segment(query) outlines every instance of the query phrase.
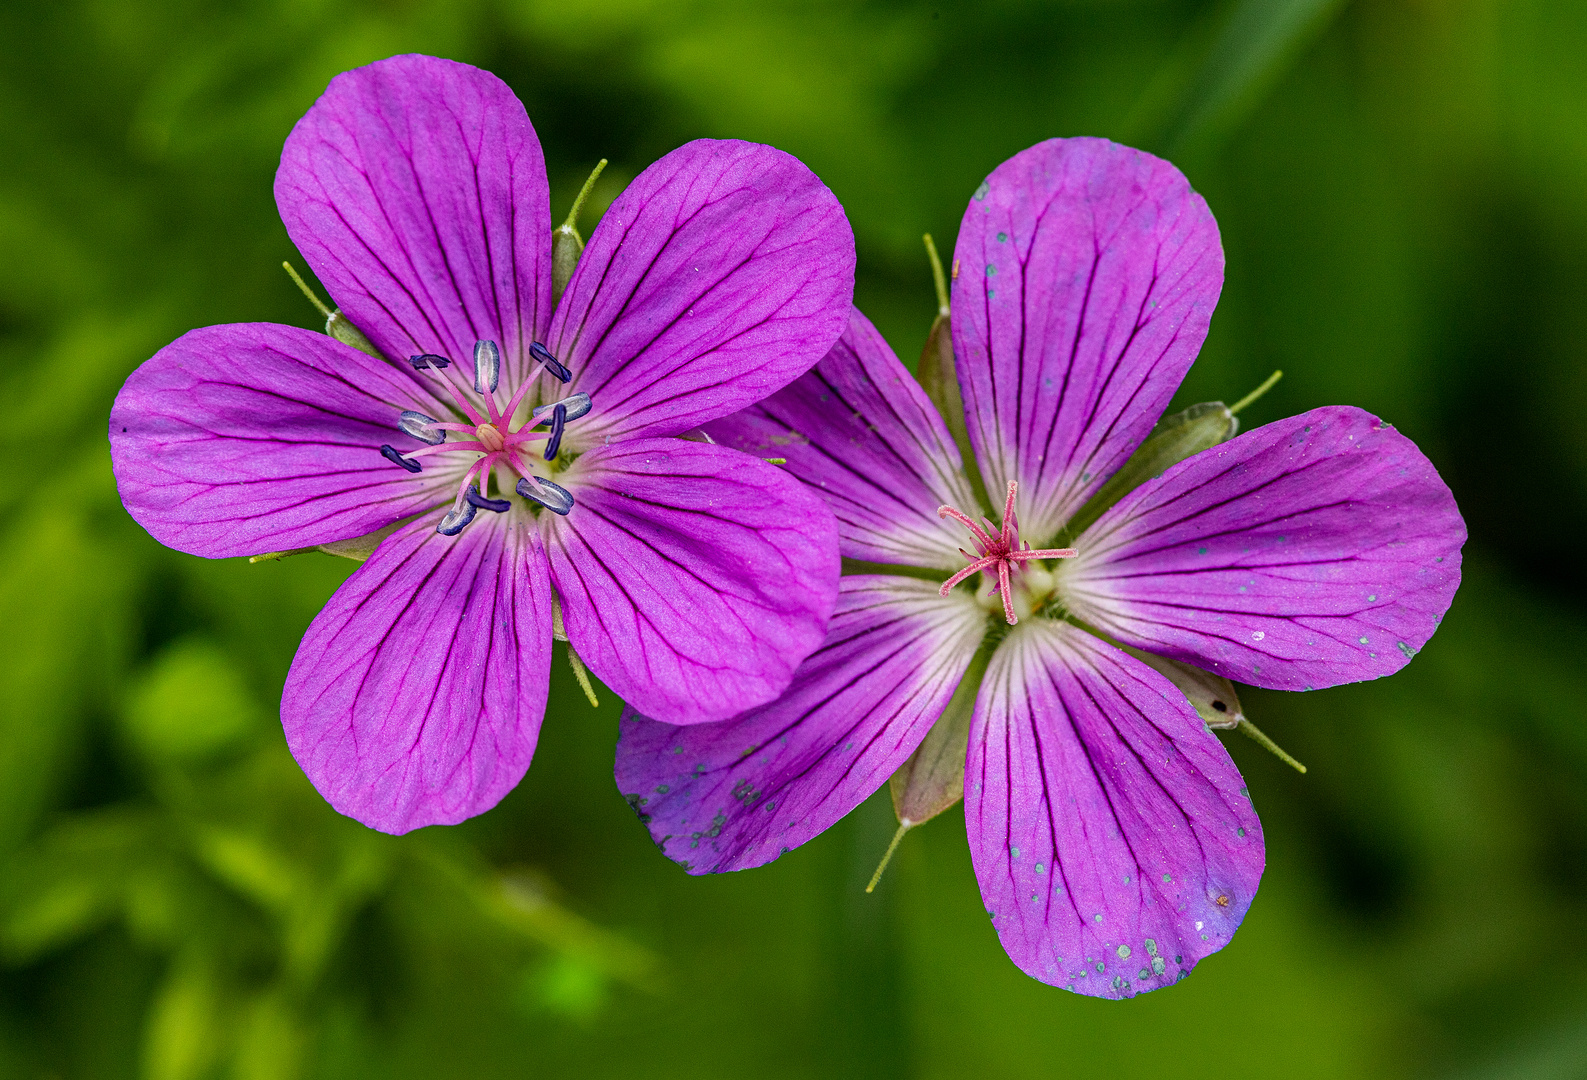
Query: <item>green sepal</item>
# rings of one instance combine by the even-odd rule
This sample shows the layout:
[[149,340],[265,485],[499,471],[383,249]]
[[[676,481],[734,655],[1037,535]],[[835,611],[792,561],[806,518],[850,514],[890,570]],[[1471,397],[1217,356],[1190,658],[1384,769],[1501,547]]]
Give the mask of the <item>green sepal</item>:
[[609,161],[603,157],[597,164],[577,195],[565,221],[553,231],[552,273],[553,304],[558,303],[574,272],[585,245],[583,238],[577,229],[577,219],[584,203]]
[[1197,404],[1161,419],[1142,444],[1127,461],[1075,515],[1060,533],[1053,546],[1068,546],[1098,519],[1104,512],[1145,481],[1159,476],[1171,466],[1233,437],[1238,431],[1239,421],[1221,401]]
[[377,359],[384,359],[382,354],[359,328],[352,323],[337,309],[328,316],[325,329],[326,334]]
[[962,394],[957,375],[952,339],[948,287],[934,243],[928,233],[924,239],[934,276],[938,303],[938,313],[931,326],[916,369],[917,380],[943,419],[961,456],[964,470],[981,505],[977,511],[984,513],[1001,504],[990,501],[969,436]]
[[360,562],[366,561],[379,542],[413,518],[408,518],[391,524],[379,530],[362,536],[315,546],[265,553],[250,557],[248,561],[252,563],[275,561],[291,556],[317,551],[327,554],[351,559]]
[[553,302],[558,302],[573,274],[584,247],[584,241],[574,225],[566,223],[553,230],[552,274]]
[[975,655],[944,711],[915,751],[890,779],[890,791],[896,816],[904,830],[916,827],[955,805],[962,800],[969,726],[977,695],[991,656],[991,648],[983,646]]
[[979,512],[987,514],[995,504],[990,501],[968,434],[962,395],[956,374],[949,315],[939,314],[933,323],[917,367],[917,379],[942,417],[960,453],[964,471],[980,504]]
[[1235,686],[1225,678],[1187,664],[1125,645],[1119,645],[1127,652],[1163,675],[1181,691],[1209,729],[1233,729],[1245,719]]
[[366,561],[377,545],[385,538],[410,519],[405,519],[363,536],[316,546],[318,550],[327,554],[352,559],[359,562]]

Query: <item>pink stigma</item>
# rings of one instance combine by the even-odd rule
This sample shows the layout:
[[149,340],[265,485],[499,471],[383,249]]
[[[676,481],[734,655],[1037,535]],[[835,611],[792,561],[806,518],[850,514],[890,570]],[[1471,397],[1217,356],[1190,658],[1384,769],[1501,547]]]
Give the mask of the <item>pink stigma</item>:
[[1034,560],[1072,558],[1079,554],[1074,548],[1033,550],[1020,545],[1015,507],[1017,481],[1009,481],[1001,531],[988,532],[993,528],[990,523],[984,528],[958,509],[944,504],[938,508],[939,518],[957,520],[971,531],[977,551],[975,555],[960,549],[970,563],[943,583],[939,593],[946,597],[951,589],[973,574],[982,571],[996,574],[997,584],[993,591],[1001,594],[1007,624],[1014,625],[1019,621],[1014,609],[1011,585],[1012,572],[1018,564]]

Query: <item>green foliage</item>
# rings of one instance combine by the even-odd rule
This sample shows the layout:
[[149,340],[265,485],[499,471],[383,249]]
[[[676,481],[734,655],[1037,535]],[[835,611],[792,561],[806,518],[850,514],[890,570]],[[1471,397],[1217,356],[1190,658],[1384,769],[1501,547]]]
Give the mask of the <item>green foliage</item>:
[[[1587,727],[1582,724],[1587,463],[1577,429],[1587,405],[1587,244],[1586,11],[1564,0],[1344,3],[1331,0],[928,3],[528,0],[477,2],[20,0],[0,7],[0,384],[9,417],[0,441],[0,969],[0,1075],[165,1078],[570,1075],[936,1076],[1143,1073],[1180,1077],[1566,1076],[1587,1067],[1580,929],[1587,913]],[[1329,402],[1362,404],[1418,440],[1451,482],[1472,527],[1466,585],[1440,633],[1402,675],[1307,696],[1241,691],[1244,711],[1311,768],[1303,778],[1241,739],[1230,742],[1266,824],[1270,869],[1236,942],[1180,986],[1121,1006],[1077,998],[1026,980],[1002,955],[980,906],[957,811],[910,832],[874,896],[861,891],[892,831],[884,794],[821,839],[755,873],[691,879],[656,854],[610,781],[616,702],[592,711],[561,661],[533,771],[498,810],[464,826],[385,838],[333,813],[292,763],[275,720],[281,684],[304,627],[355,563],[312,553],[266,564],[208,563],[159,548],[117,502],[103,427],[114,392],[136,365],[189,327],[252,319],[324,325],[279,268],[294,253],[275,215],[270,184],[283,137],[336,71],[411,49],[489,66],[524,97],[546,148],[558,221],[597,160],[611,159],[585,206],[585,234],[622,186],[658,155],[697,135],[764,139],[802,156],[844,200],[860,242],[859,301],[906,359],[919,355],[936,309],[920,234],[949,250],[967,195],[1003,157],[1052,134],[1104,134],[1171,152],[1219,216],[1229,280],[1204,355],[1174,407],[1238,397],[1280,366],[1286,379],[1240,417],[1246,427]]]

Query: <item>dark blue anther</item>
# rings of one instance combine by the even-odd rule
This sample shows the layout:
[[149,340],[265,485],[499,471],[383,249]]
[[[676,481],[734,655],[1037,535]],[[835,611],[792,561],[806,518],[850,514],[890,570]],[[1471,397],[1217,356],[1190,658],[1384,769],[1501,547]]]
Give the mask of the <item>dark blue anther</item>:
[[474,518],[478,511],[474,505],[466,503],[461,508],[450,511],[443,517],[437,527],[437,533],[448,536],[454,536],[461,532]]
[[551,461],[556,458],[562,438],[567,417],[567,407],[559,402],[553,409],[551,433],[543,455],[545,461]]
[[480,393],[489,392],[494,393],[498,387],[500,370],[500,354],[495,341],[482,340],[475,343],[474,352],[474,359],[476,370],[474,385],[475,391]]
[[509,501],[500,499],[491,499],[482,495],[477,486],[470,486],[465,492],[465,500],[471,506],[499,513],[504,513],[512,507]]
[[435,354],[410,355],[409,362],[417,370],[423,370],[428,368],[445,369],[451,362],[448,358]]
[[421,466],[419,462],[410,460],[404,457],[391,445],[381,445],[380,450],[381,455],[391,462],[400,466],[410,473],[417,473],[421,471]]
[[566,516],[574,506],[573,496],[564,488],[545,478],[536,475],[533,479],[539,486],[539,490],[526,478],[521,478],[516,485],[517,493],[555,513]]
[[556,378],[565,383],[571,381],[572,374],[570,369],[561,363],[549,350],[545,345],[539,342],[533,342],[530,347],[530,355],[545,366]]
[[549,422],[554,409],[559,406],[565,406],[567,410],[566,421],[571,422],[577,420],[590,412],[592,408],[592,400],[588,393],[578,392],[556,402],[538,406],[531,411],[535,424]]
[[437,429],[432,426],[438,423],[435,419],[413,410],[403,410],[399,417],[399,428],[405,433],[430,445],[437,445],[445,441],[446,437],[445,431]]

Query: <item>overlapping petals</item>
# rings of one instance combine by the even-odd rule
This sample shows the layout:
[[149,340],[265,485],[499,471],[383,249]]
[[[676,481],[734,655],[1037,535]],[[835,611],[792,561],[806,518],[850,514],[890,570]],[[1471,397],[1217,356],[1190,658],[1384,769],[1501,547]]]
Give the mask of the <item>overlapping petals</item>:
[[666,854],[695,874],[742,869],[764,864],[826,830],[877,789],[918,746],[963,677],[983,634],[985,615],[965,593],[941,598],[931,583],[902,577],[864,575],[847,577],[825,643],[800,667],[790,691],[774,702],[728,722],[683,728],[653,721],[632,708],[625,712],[617,755],[616,779]]
[[488,72],[441,58],[404,55],[338,75],[288,136],[275,182],[276,199],[290,237],[345,313],[386,356],[400,360],[415,354],[439,354],[457,360],[470,356],[476,339],[497,341],[505,369],[519,382],[532,369],[527,347],[551,324],[549,188],[540,143],[521,103],[506,84]]
[[812,492],[770,465],[726,448],[674,439],[633,439],[590,451],[562,478],[577,501],[577,513],[542,521],[569,642],[600,679],[625,699],[643,702],[648,714],[673,724],[721,720],[776,697],[786,687],[799,663],[820,644],[836,601],[839,567],[830,512]]
[[157,540],[180,551],[211,558],[245,556],[328,543],[364,535],[437,504],[444,496],[440,487],[395,469],[373,449],[386,442],[415,449],[422,444],[394,429],[393,418],[403,409],[437,412],[435,399],[396,369],[328,337],[299,328],[264,324],[241,324],[192,330],[137,369],[119,393],[109,418],[112,457],[118,488],[126,508]]
[[560,302],[550,333],[551,349],[576,372],[572,389],[590,393],[602,406],[586,428],[593,435],[677,435],[753,403],[786,385],[821,359],[844,329],[851,297],[855,256],[852,231],[837,200],[801,162],[772,147],[735,141],[696,140],[654,163],[624,191],[602,217]]
[[456,822],[491,808],[521,780],[530,763],[547,697],[552,634],[550,591],[540,537],[526,516],[510,524],[445,537],[435,531],[437,512],[401,527],[347,580],[310,625],[288,674],[282,702],[282,719],[290,748],[307,775],[334,808],[384,832],[401,833],[422,825]]
[[1111,508],[1077,542],[1082,555],[1059,569],[1060,590],[1071,613],[1130,644],[1195,665],[1237,681],[1283,690],[1306,690],[1379,677],[1399,670],[1429,640],[1457,590],[1465,528],[1451,494],[1425,456],[1405,436],[1359,408],[1326,407],[1262,427],[1176,465]]
[[[1386,674],[1404,664],[1430,637],[1457,588],[1464,529],[1446,485],[1409,440],[1358,409],[1327,408],[1247,434],[1176,464],[1108,508],[1063,552],[1035,558],[1147,438],[1201,345],[1222,284],[1223,255],[1211,213],[1173,165],[1101,139],[1046,141],[1000,165],[970,200],[957,245],[951,325],[967,426],[987,490],[1009,498],[1002,542],[1035,548],[992,580],[958,549],[982,512],[946,425],[861,315],[819,366],[774,397],[707,427],[722,443],[788,459],[788,471],[824,495],[839,519],[844,556],[935,571],[963,619],[895,618],[936,582],[849,577],[829,637],[782,698],[730,722],[680,730],[626,714],[618,747],[617,780],[665,852],[694,873],[756,866],[827,828],[903,764],[935,722],[931,750],[900,773],[903,827],[936,813],[962,789],[973,861],[984,900],[1006,951],[1028,975],[1090,996],[1123,997],[1171,984],[1229,941],[1255,896],[1265,860],[1261,829],[1234,763],[1178,687],[1107,638],[1247,683],[1300,690]],[[978,671],[986,657],[969,724],[950,700],[954,672]],[[1011,594],[999,619],[988,588]]]
[[788,471],[819,491],[838,517],[842,552],[848,558],[953,570],[962,562],[955,540],[943,530],[934,508],[939,505],[972,506],[975,501],[958,451],[942,419],[921,388],[865,316],[855,308],[841,339],[816,367],[770,399],[707,426],[708,433],[719,442],[756,455],[786,457]]
[[1128,459],[1166,407],[1200,349],[1222,286],[1224,261],[1217,227],[1204,201],[1172,165],[1143,152],[1100,139],[1051,139],[1016,155],[995,169],[968,204],[954,253],[959,269],[953,288],[953,337],[970,435],[989,490],[1003,491],[1010,480],[1020,483],[1022,528],[1039,542],[1049,537]]
[[1176,688],[1150,668],[1077,628],[1051,619],[1022,622],[993,655],[972,716],[965,782],[966,827],[984,902],[1009,956],[1032,977],[1094,996],[1123,997],[1172,983],[1229,941],[1254,897],[1265,862],[1260,826],[1233,762]]

